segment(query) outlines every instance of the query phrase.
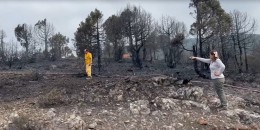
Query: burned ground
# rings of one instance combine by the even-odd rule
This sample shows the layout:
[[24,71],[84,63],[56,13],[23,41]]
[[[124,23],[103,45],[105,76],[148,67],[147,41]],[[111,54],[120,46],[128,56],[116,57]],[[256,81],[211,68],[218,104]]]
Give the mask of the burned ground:
[[[0,125],[1,129],[47,129],[63,130],[70,129],[97,129],[112,130],[116,129],[139,130],[148,130],[201,129],[260,129],[260,93],[260,89],[257,75],[247,82],[239,80],[246,79],[232,76],[227,77],[227,84],[248,89],[247,90],[230,87],[225,87],[229,108],[227,111],[220,111],[216,108],[219,103],[218,99],[209,80],[202,79],[197,77],[191,67],[179,67],[175,69],[169,69],[165,67],[163,63],[145,63],[144,69],[133,68],[130,62],[117,63],[111,62],[104,63],[100,74],[94,64],[94,77],[88,81],[84,76],[83,64],[76,59],[67,59],[62,61],[52,62],[45,62],[34,64],[30,64],[19,70],[2,70],[0,74]],[[192,78],[191,82],[185,85],[178,79]],[[181,73],[181,78],[177,76],[177,72]]]

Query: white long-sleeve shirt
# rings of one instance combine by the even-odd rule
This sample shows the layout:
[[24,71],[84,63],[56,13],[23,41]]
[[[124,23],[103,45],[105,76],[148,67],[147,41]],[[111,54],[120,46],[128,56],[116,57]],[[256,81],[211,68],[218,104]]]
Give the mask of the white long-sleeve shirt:
[[[224,78],[223,71],[225,70],[225,66],[220,59],[215,60],[217,61],[212,61],[211,59],[199,58],[197,57],[196,59],[202,62],[210,64],[211,79]],[[213,73],[217,72],[221,74],[218,76],[217,76]]]

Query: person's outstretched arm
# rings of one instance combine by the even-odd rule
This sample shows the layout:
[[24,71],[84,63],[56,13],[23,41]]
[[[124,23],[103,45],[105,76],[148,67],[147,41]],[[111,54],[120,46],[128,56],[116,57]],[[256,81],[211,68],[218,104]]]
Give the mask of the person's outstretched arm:
[[205,63],[210,63],[211,60],[210,59],[200,58],[202,57],[197,57],[191,56],[193,57],[189,57],[193,60],[197,60]]

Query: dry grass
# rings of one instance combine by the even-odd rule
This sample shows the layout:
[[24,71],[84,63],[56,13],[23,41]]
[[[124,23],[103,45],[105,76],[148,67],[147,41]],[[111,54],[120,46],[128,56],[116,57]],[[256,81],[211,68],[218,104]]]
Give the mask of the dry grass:
[[8,129],[13,130],[35,130],[35,127],[31,125],[29,117],[26,115],[21,115],[17,117],[15,117],[12,119],[12,123],[11,123],[8,125]]
[[59,89],[56,88],[52,89],[49,93],[42,95],[38,98],[38,103],[39,107],[46,108],[52,107],[53,106],[60,105],[66,103],[66,99],[67,99],[66,95],[66,91],[63,89]]

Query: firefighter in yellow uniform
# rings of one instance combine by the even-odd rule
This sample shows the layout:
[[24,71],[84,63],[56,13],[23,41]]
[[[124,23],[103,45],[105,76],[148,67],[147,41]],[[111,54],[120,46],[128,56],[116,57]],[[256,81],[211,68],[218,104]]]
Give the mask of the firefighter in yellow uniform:
[[92,54],[86,49],[84,50],[85,54],[85,63],[86,69],[85,67],[86,70],[87,78],[92,78],[92,73],[91,75],[92,68],[91,70],[92,62]]

